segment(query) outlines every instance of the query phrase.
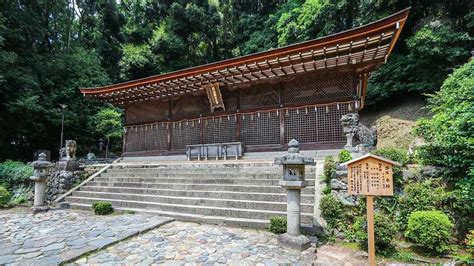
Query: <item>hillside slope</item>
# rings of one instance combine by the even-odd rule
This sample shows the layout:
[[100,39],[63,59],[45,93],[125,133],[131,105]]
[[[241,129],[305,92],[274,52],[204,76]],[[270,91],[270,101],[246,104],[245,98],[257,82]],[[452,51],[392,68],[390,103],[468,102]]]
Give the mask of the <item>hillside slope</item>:
[[385,105],[381,108],[377,108],[366,109],[361,112],[361,122],[368,127],[375,126],[377,127],[378,135],[378,141],[377,148],[389,147],[408,148],[409,146],[417,137],[413,135],[412,130],[418,118],[425,117],[429,117],[429,111],[425,108],[426,104],[424,100],[416,98],[406,98],[405,100]]

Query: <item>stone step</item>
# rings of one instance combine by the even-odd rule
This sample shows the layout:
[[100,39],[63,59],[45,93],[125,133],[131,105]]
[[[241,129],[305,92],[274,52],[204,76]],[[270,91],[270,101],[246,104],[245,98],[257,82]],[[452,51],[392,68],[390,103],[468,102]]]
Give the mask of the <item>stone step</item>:
[[[225,208],[209,206],[200,206],[192,205],[174,204],[147,202],[129,200],[107,199],[107,201],[111,202],[114,207],[121,208],[143,209],[148,210],[155,210],[197,215],[225,217],[265,220],[269,220],[272,216],[286,216],[286,211],[256,210],[252,209],[232,208]],[[104,201],[104,198],[92,198],[71,196],[67,198],[67,201],[72,203],[87,204],[91,206],[93,202]],[[312,224],[313,214],[311,213],[301,213],[301,221],[305,224]]]
[[[178,177],[201,178],[207,178],[211,177],[218,178],[230,178],[235,179],[246,178],[269,179],[282,179],[282,173],[237,173],[223,172],[217,173],[212,171],[206,172],[203,171],[199,172],[191,172],[173,171],[163,172],[157,171],[155,172],[148,172],[150,173],[138,172],[122,173],[112,172],[102,173],[101,176],[118,177]],[[308,179],[314,178],[315,174],[305,174]]]
[[[198,184],[237,184],[244,185],[248,184],[278,186],[281,179],[254,179],[252,178],[248,179],[240,178],[236,179],[226,178],[213,178],[212,175],[208,178],[204,178],[180,177],[173,178],[157,177],[111,177],[107,175],[95,178],[94,181],[101,182],[110,182],[114,183],[119,182],[135,182],[158,183],[175,183]],[[308,186],[314,186],[315,180],[313,179],[308,180]]]
[[[236,226],[256,228],[268,228],[269,222],[268,220],[255,219],[237,218],[231,217],[209,216],[185,213],[173,212],[168,211],[152,210],[135,208],[123,207],[114,207],[114,209],[122,211],[132,211],[138,213],[143,213],[159,215],[163,216],[172,217],[177,220],[182,221],[205,223],[221,225]],[[71,207],[75,209],[90,210],[92,209],[89,204],[73,203],[69,203]]]
[[[133,188],[131,187],[113,187],[91,186],[83,186],[80,191],[90,191],[103,192],[120,193],[141,194],[145,194],[167,196],[172,196],[176,197],[181,196],[186,197],[209,198],[231,199],[240,200],[250,200],[274,202],[286,202],[287,198],[286,193],[252,193],[245,191],[246,192],[223,191],[209,191],[170,189]],[[301,203],[312,203],[314,200],[314,195],[303,194],[301,197]]]
[[[286,211],[286,201],[282,202],[273,202],[259,201],[243,200],[227,199],[205,198],[188,197],[180,196],[176,197],[168,196],[145,194],[114,193],[106,192],[81,191],[77,191],[73,193],[73,197],[90,198],[100,198],[106,200],[120,200],[131,201],[150,202],[157,203],[176,204],[213,207],[224,208],[239,208],[257,210]],[[306,203],[301,203],[301,211],[310,213],[313,211],[312,204]]]
[[[211,172],[214,174],[226,173],[235,174],[240,174],[244,173],[249,174],[274,174],[281,175],[282,171],[282,166],[274,167],[247,167],[243,168],[229,167],[199,168],[191,167],[173,167],[169,166],[167,167],[139,168],[111,168],[106,171],[109,173],[154,173],[158,172],[163,173],[171,173],[175,172],[188,173],[192,174],[195,173],[207,173]],[[307,167],[305,171],[307,173],[315,173],[316,167]]]
[[[264,193],[286,193],[286,190],[280,186],[245,185],[225,184],[200,184],[178,183],[169,183],[147,182],[112,182],[106,181],[102,182],[98,181],[92,181],[86,184],[90,186],[118,187],[148,188],[163,189],[176,189],[189,190],[212,191],[228,191]],[[314,195],[314,186],[307,187],[302,190],[302,194],[307,194]]]

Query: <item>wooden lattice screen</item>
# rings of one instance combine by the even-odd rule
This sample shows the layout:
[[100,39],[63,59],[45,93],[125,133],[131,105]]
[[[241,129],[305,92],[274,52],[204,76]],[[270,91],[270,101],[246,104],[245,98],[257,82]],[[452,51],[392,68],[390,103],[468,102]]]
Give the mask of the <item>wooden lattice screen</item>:
[[200,137],[200,124],[195,121],[187,121],[183,122],[179,122],[171,123],[171,149],[176,150],[185,149],[185,145],[198,144],[201,142]]
[[[169,149],[176,151],[184,151],[186,144],[217,143],[240,141],[246,146],[284,145],[292,139],[296,139],[302,143],[322,143],[341,142],[345,140],[340,123],[341,116],[355,109],[353,102],[342,102],[328,105],[314,105],[299,107],[272,109],[272,110],[216,116],[176,122],[162,122],[148,125],[132,126],[126,128],[125,143],[125,152],[158,151],[165,151]],[[170,134],[170,140],[167,139]]]
[[274,111],[261,112],[249,114],[245,114],[241,115],[241,141],[246,145],[261,145],[280,144],[280,129],[279,112],[272,110]]
[[216,118],[212,117],[212,118],[203,119],[204,125],[204,143],[207,144],[214,143],[233,142],[237,141],[236,126],[236,115],[231,115],[229,116],[221,116]]

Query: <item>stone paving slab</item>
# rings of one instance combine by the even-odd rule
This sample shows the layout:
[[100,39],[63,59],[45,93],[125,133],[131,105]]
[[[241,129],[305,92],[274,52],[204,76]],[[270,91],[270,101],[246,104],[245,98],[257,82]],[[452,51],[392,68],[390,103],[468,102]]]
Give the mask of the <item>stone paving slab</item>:
[[51,210],[51,211],[34,215],[30,213],[0,213],[0,265],[55,265],[73,260],[88,252],[99,250],[127,238],[150,230],[174,220],[166,217],[143,215],[120,215],[98,216],[88,212],[65,210]]
[[217,264],[240,265],[267,265],[292,264],[311,265],[316,258],[314,246],[303,252],[289,251],[279,248],[277,244],[276,235],[266,231],[218,226],[214,225],[183,222],[172,222],[139,236],[127,240],[76,261],[72,264],[80,265],[87,264],[98,265],[146,265],[155,264],[178,265],[210,265]]

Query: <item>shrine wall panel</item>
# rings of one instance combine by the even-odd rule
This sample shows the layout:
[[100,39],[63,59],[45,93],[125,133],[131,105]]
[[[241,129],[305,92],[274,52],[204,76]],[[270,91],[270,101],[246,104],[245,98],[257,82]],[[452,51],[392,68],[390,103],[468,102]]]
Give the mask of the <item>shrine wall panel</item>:
[[163,120],[168,118],[169,106],[168,101],[146,101],[140,102],[130,104],[125,107],[125,124],[135,124],[146,123],[152,121]]

